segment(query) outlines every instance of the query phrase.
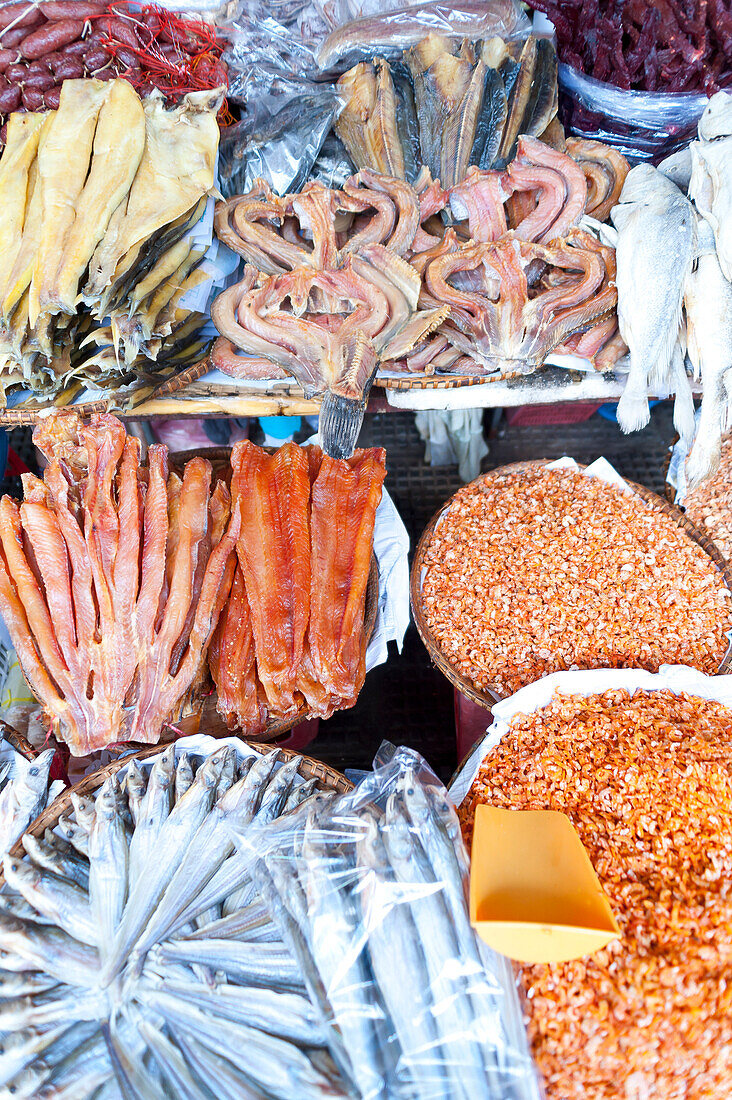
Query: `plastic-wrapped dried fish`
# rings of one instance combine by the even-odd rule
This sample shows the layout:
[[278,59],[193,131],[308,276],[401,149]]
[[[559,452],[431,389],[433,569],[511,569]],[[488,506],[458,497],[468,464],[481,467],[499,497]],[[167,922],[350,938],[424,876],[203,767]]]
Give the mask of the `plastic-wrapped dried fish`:
[[14,1030],[14,1037],[0,1041],[0,1082],[15,1098],[73,1100],[82,1095],[133,1095],[148,1100],[203,1100],[211,1096],[345,1097],[343,1082],[324,1053],[325,1034],[319,1010],[307,998],[299,967],[262,904],[235,912],[207,927],[172,939],[170,926],[183,906],[194,904],[234,846],[233,825],[241,831],[254,818],[266,824],[313,794],[313,784],[299,774],[302,759],[282,760],[277,749],[262,756],[237,741],[223,743],[199,737],[145,759],[129,761],[90,798],[75,796],[65,835],[75,826],[89,838],[83,852],[51,832],[45,840],[24,837],[28,858],[5,859],[4,908],[0,910],[0,1031]]

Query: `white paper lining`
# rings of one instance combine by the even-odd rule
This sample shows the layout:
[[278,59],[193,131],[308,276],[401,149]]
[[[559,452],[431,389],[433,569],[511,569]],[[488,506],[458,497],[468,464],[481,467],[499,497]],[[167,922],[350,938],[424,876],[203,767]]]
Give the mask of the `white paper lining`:
[[589,696],[603,693],[610,690],[649,691],[667,690],[676,694],[683,693],[719,702],[732,708],[732,675],[709,676],[685,665],[663,665],[657,674],[635,669],[614,669],[588,670],[553,673],[521,689],[492,707],[493,721],[485,736],[474,748],[466,759],[450,786],[451,798],[457,807],[464,801],[486,757],[509,731],[512,719],[519,714],[531,714],[547,706],[556,691],[566,694]]

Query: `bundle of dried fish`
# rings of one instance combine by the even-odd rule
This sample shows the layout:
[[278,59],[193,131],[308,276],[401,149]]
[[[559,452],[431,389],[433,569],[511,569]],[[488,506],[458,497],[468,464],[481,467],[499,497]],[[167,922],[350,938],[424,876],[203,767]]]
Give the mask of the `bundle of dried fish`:
[[233,552],[239,532],[239,508],[230,509],[229,491],[219,482],[211,493],[211,465],[200,457],[187,463],[182,479],[167,471],[167,447],[151,446],[146,467],[140,465],[140,441],[127,435],[121,422],[109,415],[96,415],[85,425],[70,411],[44,419],[35,430],[34,441],[48,460],[43,479],[24,474],[24,502],[19,506],[7,495],[0,500],[0,608],[26,678],[57,733],[77,756],[121,740],[157,742],[165,721],[176,715],[201,672],[206,650],[233,577]]
[[362,421],[366,399],[380,359],[401,355],[443,321],[448,312],[443,302],[427,310],[418,310],[420,279],[417,271],[383,245],[371,244],[349,254],[339,269],[298,268],[278,276],[268,276],[260,286],[251,286],[251,277],[223,292],[212,305],[212,318],[222,336],[243,351],[270,361],[295,377],[309,397],[321,397],[320,431],[325,452],[340,459],[352,454]]
[[435,354],[444,354],[449,344],[458,354],[448,368],[465,373],[514,375],[534,371],[552,349],[576,332],[582,332],[613,313],[618,297],[614,286],[614,250],[600,244],[589,232],[574,228],[563,238],[544,245],[525,242],[509,233],[496,242],[459,245],[453,234],[448,250],[430,259],[424,268],[423,303],[444,302],[450,307],[450,318],[440,326],[437,335],[447,341]]
[[217,746],[210,738],[139,761],[134,758],[100,787],[94,799],[73,795],[74,811],[41,837],[24,836],[25,857],[4,859],[5,884],[0,919],[0,1029],[15,1033],[2,1041],[0,1080],[4,1094],[45,1100],[60,1096],[148,1097],[205,1100],[210,1097],[309,1099],[346,1096],[345,1086],[326,1050],[325,1029],[305,990],[299,967],[248,876],[246,863],[234,850],[233,834],[272,820],[302,804],[321,806],[332,796],[301,775],[301,759],[280,760],[277,750],[262,756],[240,742]]
[[472,43],[431,34],[405,52],[403,62],[388,62],[378,57],[372,62],[361,62],[339,79],[338,87],[347,102],[334,127],[358,168],[369,168],[414,182],[423,166],[447,189],[462,181],[471,165],[481,168],[503,167],[513,157],[519,135],[541,136],[557,113],[557,58],[550,41],[530,36],[523,45],[508,43],[497,37]]
[[[620,330],[630,349],[630,372],[618,409],[618,420],[624,431],[634,431],[649,421],[648,392],[657,390],[676,392],[675,427],[686,444],[697,435],[685,468],[690,489],[716,470],[731,405],[732,377],[732,230],[732,95],[721,91],[711,98],[699,124],[699,141],[655,168],[642,164],[631,170],[611,218],[617,231],[618,293]],[[696,378],[702,378],[703,396],[698,428],[694,421],[694,406],[685,365],[687,355]]]
[[[214,362],[224,370],[246,376],[261,375],[263,360],[295,377],[309,397],[322,397],[321,434],[326,454],[343,458],[353,453],[368,394],[379,360],[403,354],[446,318],[446,306],[419,310],[420,276],[402,257],[410,251],[420,221],[419,197],[406,182],[364,171],[336,191],[314,181],[297,193],[279,198],[261,180],[253,193],[220,203],[215,216],[218,237],[248,260],[242,282],[227,289],[213,302],[211,316],[223,339],[214,349]],[[238,358],[233,347],[248,353],[253,359]]]
[[0,735],[0,754],[2,758],[0,765],[0,854],[7,852],[30,824],[46,806],[49,796],[50,770],[55,753],[54,749],[45,750],[32,762],[25,761]]
[[458,1098],[536,1100],[540,1089],[528,1052],[509,966],[481,945],[469,923],[466,900],[467,858],[455,813],[444,789],[416,752],[384,745],[379,755],[387,758],[352,791],[323,806],[303,804],[295,812],[270,824],[244,831],[240,845],[253,861],[252,873],[270,909],[277,914],[300,965],[309,994],[327,1022],[325,1035],[333,1058],[358,1097],[454,1100]]
[[324,456],[319,448],[287,444],[271,456],[248,442],[237,444],[232,454],[232,498],[241,505],[242,525],[237,547],[238,563],[230,595],[211,644],[209,662],[218,693],[217,708],[228,723],[255,737],[268,719],[291,717],[306,705],[310,714],[329,717],[335,709],[353,706],[365,678],[366,639],[363,627],[375,518],[385,474],[384,450],[361,450],[345,461]]
[[99,385],[134,377],[137,369],[170,372],[181,352],[194,343],[201,320],[179,305],[181,297],[200,280],[201,253],[190,246],[187,233],[202,215],[207,195],[211,194],[218,137],[216,118],[222,92],[190,93],[174,110],[166,110],[161,94],[155,92],[143,102],[126,80],[66,80],[57,111],[9,117],[7,147],[0,170],[0,193],[5,211],[0,232],[5,246],[0,276],[0,383],[21,381],[36,392],[57,395],[80,379]]

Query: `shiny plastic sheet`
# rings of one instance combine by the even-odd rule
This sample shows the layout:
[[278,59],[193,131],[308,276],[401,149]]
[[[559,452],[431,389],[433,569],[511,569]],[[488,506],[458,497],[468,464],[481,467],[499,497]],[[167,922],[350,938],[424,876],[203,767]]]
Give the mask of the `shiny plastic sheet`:
[[246,112],[242,120],[222,132],[219,153],[219,176],[222,193],[227,197],[248,192],[258,177],[265,179],[278,194],[300,190],[308,178],[341,105],[341,100],[333,86],[313,83],[301,78],[285,76],[269,67],[260,67],[230,76],[229,98],[246,104]]
[[269,826],[251,827],[237,841],[251,860],[252,875],[300,965],[308,991],[327,1023],[330,1053],[357,1095],[367,1100],[408,1097],[418,1100],[539,1100],[539,1086],[529,1054],[510,963],[488,949],[474,934],[467,915],[468,861],[455,811],[442,785],[416,752],[383,744],[372,771],[362,778],[353,791],[339,797],[324,795]]
[[706,95],[690,93],[669,94],[656,92],[627,91],[584,75],[565,64],[559,64],[560,117],[568,132],[586,138],[602,141],[615,147],[631,160],[659,160],[685,145],[696,136],[697,125],[708,101]]

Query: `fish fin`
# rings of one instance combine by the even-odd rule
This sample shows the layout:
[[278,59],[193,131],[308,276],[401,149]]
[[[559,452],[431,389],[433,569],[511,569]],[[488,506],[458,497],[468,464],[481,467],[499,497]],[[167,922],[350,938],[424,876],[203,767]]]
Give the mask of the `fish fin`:
[[684,355],[681,347],[678,342],[673,354],[672,367],[672,382],[675,389],[675,396],[673,418],[674,426],[682,441],[689,443],[693,440],[695,429],[695,410],[692,389],[686,370],[684,362]]
[[618,403],[617,410],[617,421],[623,433],[627,434],[642,429],[650,422],[650,409],[647,393],[631,392],[626,382],[626,387]]
[[366,400],[345,397],[328,389],[322,400],[319,417],[319,432],[324,453],[334,458],[342,459],[348,458],[353,454],[365,411]]

